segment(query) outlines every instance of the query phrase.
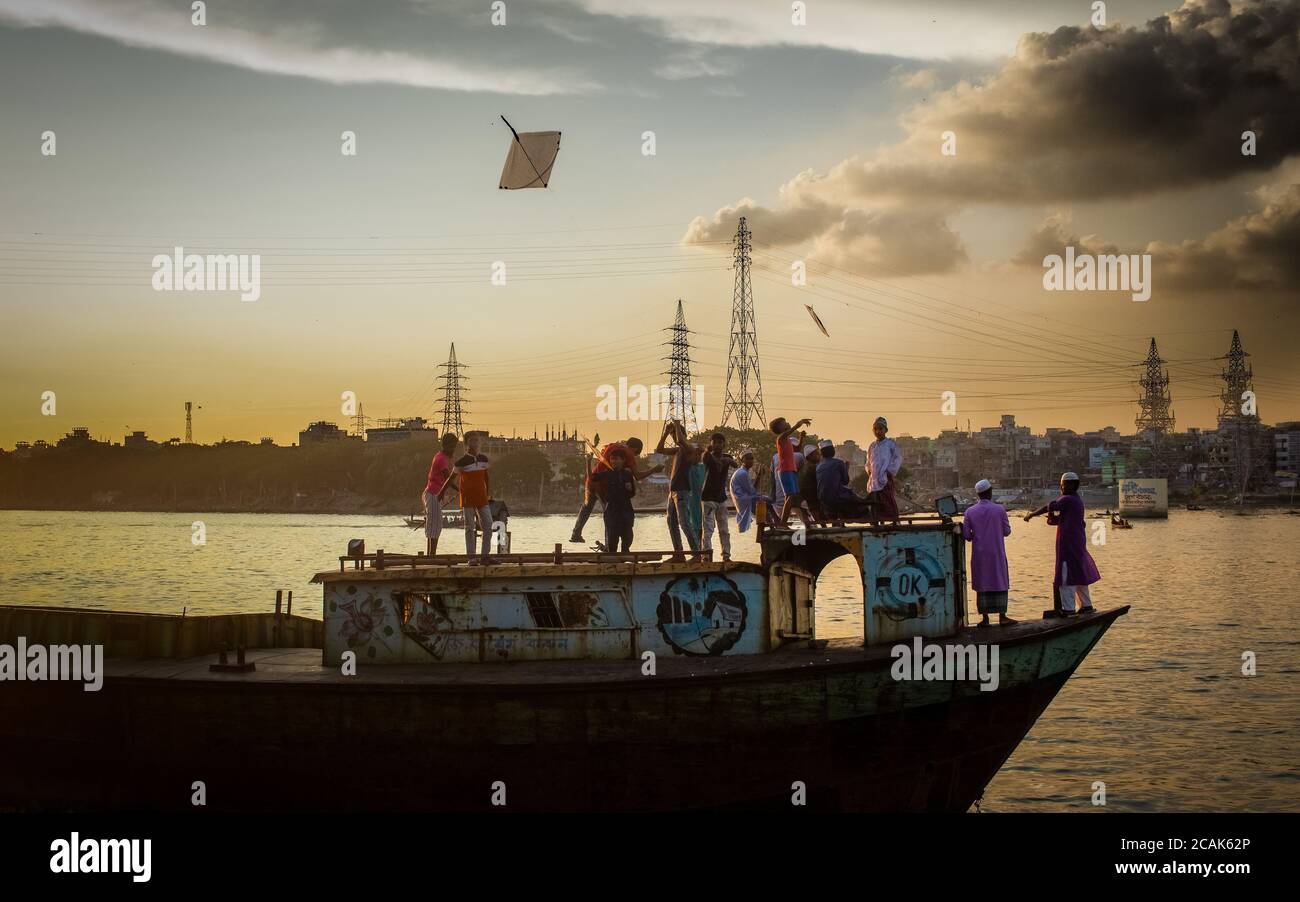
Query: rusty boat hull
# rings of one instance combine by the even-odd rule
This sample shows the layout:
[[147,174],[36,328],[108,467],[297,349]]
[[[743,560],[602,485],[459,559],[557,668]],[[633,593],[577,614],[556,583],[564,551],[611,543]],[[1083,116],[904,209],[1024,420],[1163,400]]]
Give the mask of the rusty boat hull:
[[506,811],[671,811],[769,807],[787,810],[801,785],[809,807],[821,810],[959,812],[969,808],[1111,624],[1126,608],[989,629],[965,629],[925,644],[997,644],[1000,654],[999,687],[985,692],[973,681],[911,681],[892,678],[890,648],[837,639],[818,649],[801,642],[765,655],[708,658],[660,657],[655,675],[645,675],[639,659],[372,667],[351,678],[322,663],[320,649],[266,649],[250,654],[258,669],[249,674],[211,673],[212,654],[171,660],[109,660],[102,691],[84,692],[80,683],[15,682],[0,695],[0,809],[191,809],[194,781],[204,782],[208,811],[494,811],[503,794]]

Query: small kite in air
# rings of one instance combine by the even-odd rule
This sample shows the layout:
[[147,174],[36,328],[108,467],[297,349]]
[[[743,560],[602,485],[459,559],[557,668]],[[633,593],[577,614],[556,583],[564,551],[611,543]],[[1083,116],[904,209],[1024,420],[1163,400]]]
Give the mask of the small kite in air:
[[829,333],[821,320],[811,305],[805,305],[806,309],[816,325],[825,336],[829,338]]
[[553,165],[558,154],[561,132],[555,131],[518,133],[502,115],[502,120],[512,132],[513,138],[500,180],[499,189],[547,188]]

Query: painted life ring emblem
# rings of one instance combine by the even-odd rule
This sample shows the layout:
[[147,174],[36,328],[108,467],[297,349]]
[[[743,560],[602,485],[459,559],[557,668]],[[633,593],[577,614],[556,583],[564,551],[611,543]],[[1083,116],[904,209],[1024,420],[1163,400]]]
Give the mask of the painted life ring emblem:
[[924,549],[908,547],[889,551],[883,559],[875,580],[878,602],[888,606],[901,607],[914,604],[923,612],[927,606],[938,605],[942,602],[948,583],[947,574],[943,565]]
[[743,635],[747,620],[747,605],[745,597],[733,581],[719,574],[678,576],[664,587],[657,610],[658,627],[666,642],[678,653],[696,656],[718,656],[732,648]]

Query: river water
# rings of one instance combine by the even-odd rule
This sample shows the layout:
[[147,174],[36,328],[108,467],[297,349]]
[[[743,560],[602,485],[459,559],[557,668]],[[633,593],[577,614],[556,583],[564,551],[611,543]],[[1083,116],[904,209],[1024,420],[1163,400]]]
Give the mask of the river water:
[[[1168,521],[1138,521],[1131,531],[1110,530],[1103,545],[1091,546],[1103,578],[1093,589],[1098,608],[1133,605],[1097,646],[992,782],[980,806],[985,811],[1300,811],[1300,598],[1300,517],[1278,512],[1241,516],[1216,512],[1174,511]],[[277,588],[294,591],[294,613],[320,617],[321,591],[307,582],[315,571],[334,568],[350,537],[364,537],[369,551],[416,552],[424,537],[389,516],[0,511],[0,596],[5,602],[93,607],[173,613],[271,611]],[[1041,518],[1027,524],[1013,516],[1008,548],[1012,580],[1011,617],[1034,618],[1049,606],[1054,532]],[[821,638],[862,635],[861,580],[847,557],[826,568],[817,585],[817,633]],[[513,551],[546,551],[567,538],[573,521],[568,516],[512,517]],[[635,548],[669,548],[662,517],[638,515]],[[758,561],[752,533],[735,538],[737,559]],[[446,530],[440,550],[453,553],[464,548],[460,530]],[[1242,654],[1256,655],[1257,676],[1242,676]],[[1106,806],[1092,805],[1094,781],[1105,782]],[[193,544],[194,521],[202,521],[205,544]],[[589,539],[599,535],[599,513],[586,531]]]

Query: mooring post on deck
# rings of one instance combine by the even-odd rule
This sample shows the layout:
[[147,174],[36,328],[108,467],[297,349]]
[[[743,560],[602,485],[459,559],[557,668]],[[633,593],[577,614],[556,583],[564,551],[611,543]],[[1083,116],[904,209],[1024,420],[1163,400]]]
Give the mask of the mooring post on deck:
[[275,614],[277,619],[281,616],[282,610],[282,596],[283,590],[276,590],[275,603]]
[[560,564],[563,551],[563,547],[561,543],[555,543],[554,548],[554,564]]
[[286,616],[292,616],[292,611],[293,591],[289,590],[287,596]]

